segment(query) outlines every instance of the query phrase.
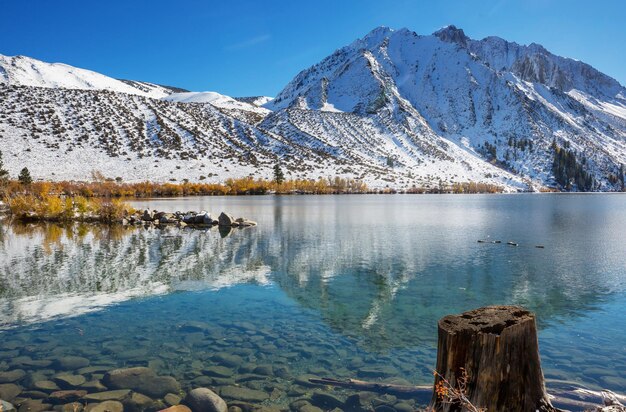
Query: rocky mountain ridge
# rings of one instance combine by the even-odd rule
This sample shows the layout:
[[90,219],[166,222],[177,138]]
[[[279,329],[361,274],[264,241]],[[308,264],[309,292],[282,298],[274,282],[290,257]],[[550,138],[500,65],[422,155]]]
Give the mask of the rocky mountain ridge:
[[95,169],[130,180],[222,181],[229,177],[271,177],[273,164],[283,163],[289,178],[349,177],[363,180],[372,187],[406,188],[473,181],[500,185],[511,191],[550,186],[565,190],[621,190],[626,158],[626,89],[615,80],[584,63],[554,55],[538,44],[520,45],[495,37],[473,40],[460,29],[450,25],[425,37],[406,29],[396,30],[380,27],[300,73],[275,97],[233,98],[212,92],[192,93],[148,83],[116,80],[93,72],[22,57],[0,57],[0,131],[6,163],[12,173],[27,165],[36,178],[85,179],[85,169]]

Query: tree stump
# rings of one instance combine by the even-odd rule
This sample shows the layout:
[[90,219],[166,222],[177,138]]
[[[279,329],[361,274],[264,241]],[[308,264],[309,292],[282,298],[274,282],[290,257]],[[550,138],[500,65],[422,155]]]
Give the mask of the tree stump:
[[[545,388],[543,375],[540,364],[536,326],[534,314],[524,308],[512,306],[490,306],[469,311],[459,315],[450,315],[443,318],[438,322],[438,349],[435,388],[447,385],[453,388],[464,386],[464,397],[475,407],[485,409],[489,412],[512,412],[559,411],[550,404]],[[461,401],[440,395],[435,390],[431,402],[432,409],[441,412],[463,411],[472,410],[464,407]]]

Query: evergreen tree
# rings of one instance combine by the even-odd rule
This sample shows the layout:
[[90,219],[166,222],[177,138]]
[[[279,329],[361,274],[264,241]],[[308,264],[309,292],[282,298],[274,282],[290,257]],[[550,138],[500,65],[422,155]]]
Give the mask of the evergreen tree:
[[392,157],[388,156],[386,162],[387,166],[391,168],[395,167],[394,166],[394,161]]
[[566,190],[572,190],[574,185],[576,185],[575,189],[579,191],[588,191],[593,190],[594,184],[594,180],[590,173],[587,172],[583,166],[586,164],[586,159],[583,155],[581,162],[577,161],[576,153],[572,150],[567,150],[569,145],[564,145],[564,148],[561,148],[553,141],[554,155],[552,170],[556,181]]
[[4,183],[8,182],[9,177],[9,173],[4,167],[2,156],[2,152],[0,150],[0,183]]
[[19,182],[23,185],[28,185],[32,183],[32,178],[29,171],[25,166],[20,172],[18,178]]
[[274,167],[274,181],[278,184],[282,184],[284,181],[285,180],[283,172],[280,166],[280,164],[276,164]]
[[625,182],[626,178],[625,176],[626,170],[625,172],[624,164],[620,164],[620,172],[621,190],[624,191],[625,191]]

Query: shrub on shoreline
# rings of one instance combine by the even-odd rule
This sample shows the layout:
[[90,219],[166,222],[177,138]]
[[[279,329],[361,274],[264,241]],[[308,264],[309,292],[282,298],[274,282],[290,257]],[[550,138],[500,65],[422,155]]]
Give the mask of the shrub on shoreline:
[[61,222],[78,221],[112,223],[121,221],[124,217],[134,212],[130,206],[119,199],[104,199],[96,198],[88,199],[82,196],[70,197],[46,194],[40,196],[30,193],[16,195],[8,199],[8,206],[13,218],[24,221],[44,221]]
[[217,183],[156,183],[152,182],[124,183],[113,181],[75,182],[68,181],[54,182],[34,182],[25,187],[17,181],[8,181],[4,188],[6,195],[11,198],[17,195],[28,194],[36,194],[40,196],[50,195],[79,196],[90,198],[96,197],[107,198],[129,197],[134,198],[195,196],[230,195],[258,195],[270,193],[288,194],[293,193],[324,194],[351,193],[368,193],[368,187],[360,181],[340,178],[311,180],[300,179],[286,180],[280,184],[270,180],[247,178],[227,179],[223,184]]

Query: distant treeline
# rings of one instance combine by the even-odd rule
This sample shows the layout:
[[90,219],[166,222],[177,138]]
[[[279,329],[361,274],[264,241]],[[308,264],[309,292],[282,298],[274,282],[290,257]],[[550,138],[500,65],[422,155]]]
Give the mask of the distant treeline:
[[494,184],[470,182],[459,182],[461,183],[444,184],[440,183],[437,187],[413,187],[406,190],[406,193],[424,194],[425,193],[434,194],[441,193],[464,194],[503,193],[503,187]]
[[199,196],[224,195],[256,195],[272,193],[288,194],[293,193],[324,194],[347,193],[368,193],[368,187],[361,181],[336,177],[332,179],[306,180],[286,180],[281,183],[263,179],[244,178],[236,179],[228,179],[223,183],[156,183],[152,182],[124,183],[117,181],[105,180],[90,182],[74,182],[70,181],[54,182],[34,182],[25,184],[17,180],[5,181],[3,190],[5,195],[10,198],[18,194],[36,194],[40,196],[49,195],[79,196],[87,198],[96,197],[116,198],[120,197],[139,198],[162,197]]

